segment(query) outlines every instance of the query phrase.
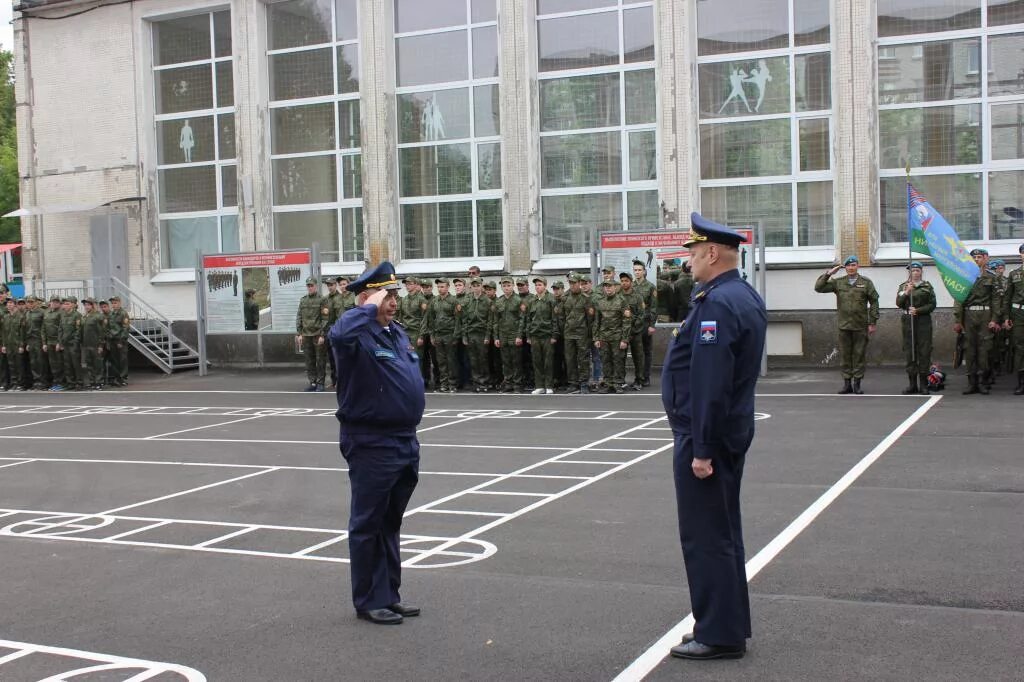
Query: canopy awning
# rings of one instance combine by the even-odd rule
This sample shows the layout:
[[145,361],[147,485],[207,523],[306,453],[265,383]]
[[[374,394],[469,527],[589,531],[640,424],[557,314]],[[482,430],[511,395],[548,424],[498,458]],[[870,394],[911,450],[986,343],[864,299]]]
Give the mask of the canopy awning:
[[1,216],[5,218],[17,218],[33,216],[70,213],[86,212],[124,202],[144,201],[146,197],[126,197],[120,199],[99,203],[38,206],[26,206]]
[[23,244],[19,243],[10,243],[8,244],[0,244],[0,254],[6,253],[18,248]]

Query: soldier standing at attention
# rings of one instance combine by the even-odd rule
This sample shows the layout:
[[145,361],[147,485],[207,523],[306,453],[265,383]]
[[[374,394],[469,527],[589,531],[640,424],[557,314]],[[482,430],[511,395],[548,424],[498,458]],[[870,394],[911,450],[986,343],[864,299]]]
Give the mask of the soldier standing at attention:
[[50,390],[59,390],[63,388],[64,380],[63,364],[61,356],[57,349],[61,319],[63,315],[61,308],[61,300],[59,296],[52,296],[49,303],[49,308],[44,312],[43,331],[43,347],[44,359],[47,369],[48,385]]
[[693,277],[688,263],[684,262],[679,270],[676,278],[673,283],[673,296],[675,303],[675,314],[674,321],[681,321],[685,320],[689,312],[694,284]]
[[979,380],[990,371],[990,355],[993,342],[993,334],[998,328],[997,321],[1001,312],[998,308],[994,277],[987,269],[988,253],[985,249],[977,248],[969,252],[981,271],[964,301],[954,303],[954,323],[953,329],[956,334],[964,332],[964,353],[968,376],[968,388],[964,391],[964,395],[979,394],[988,394],[990,389]]
[[96,302],[92,299],[86,297],[83,301],[85,312],[81,326],[81,346],[84,357],[84,387],[93,390],[102,390],[103,386],[104,364],[104,345],[107,335],[107,321],[102,314],[96,307]]
[[296,342],[301,343],[309,385],[304,391],[309,392],[323,392],[326,366],[326,349],[324,333],[325,322],[328,312],[324,299],[320,296],[317,281],[313,276],[306,279],[307,294],[300,299],[296,317]]
[[336,279],[337,286],[342,298],[342,308],[343,312],[356,307],[356,297],[346,289],[350,280],[344,276],[338,276]]
[[[628,339],[628,346],[632,359],[634,370],[634,381],[631,388],[638,391],[642,386],[642,380],[644,368],[644,356],[642,336],[646,335],[646,311],[642,297],[633,287],[632,275],[624,271],[619,278],[621,283],[620,294],[629,307],[632,325]],[[627,388],[623,382],[622,389]]]
[[529,297],[522,317],[519,338],[529,344],[531,350],[535,388],[532,394],[554,394],[553,363],[554,347],[557,341],[554,298],[547,290],[547,279],[537,275],[533,280],[536,295]]
[[57,351],[61,354],[63,371],[65,380],[64,387],[71,390],[79,390],[83,387],[82,380],[82,356],[81,352],[82,316],[77,308],[78,302],[76,297],[70,296],[62,300],[62,315],[58,340]]
[[600,393],[616,393],[624,383],[625,367],[625,355],[632,329],[632,314],[627,303],[616,291],[616,281],[606,280],[601,283],[604,295],[596,306],[595,338],[594,345],[600,351],[604,373],[600,386]]
[[569,393],[574,394],[589,394],[591,337],[591,327],[596,314],[590,297],[581,290],[582,277],[574,273],[569,279],[570,290],[561,303],[560,328],[560,336],[563,340]]
[[436,349],[430,336],[429,323],[429,308],[434,297],[434,282],[428,278],[422,278],[420,282],[422,295],[428,306],[428,313],[424,320],[423,337],[423,345],[424,351],[422,357],[424,361],[421,367],[426,388],[432,386],[436,388],[440,386],[440,374],[437,359]]
[[126,386],[128,374],[128,349],[131,324],[131,318],[122,305],[120,296],[112,296],[110,300],[111,310],[108,320],[109,325],[108,330],[109,343],[108,352],[111,369],[110,384],[118,386]]
[[642,387],[650,386],[650,374],[653,358],[653,336],[655,332],[658,313],[658,291],[656,286],[648,281],[646,268],[642,261],[634,260],[632,269],[634,274],[634,289],[640,294],[645,306],[645,319],[643,323],[643,331],[641,336],[644,359],[643,375],[640,381]]
[[[466,345],[460,342],[456,343],[457,368],[457,372],[455,372],[456,382],[455,386],[460,389],[467,386],[471,381],[471,373]],[[461,306],[467,299],[469,294],[466,288],[466,280],[460,277],[456,277],[451,280],[454,291],[454,296],[457,307],[457,314],[461,314]]]
[[244,303],[244,330],[249,331],[254,331],[258,330],[259,326],[260,309],[254,298],[256,291],[253,289],[247,289],[244,293],[245,298]]
[[[520,346],[521,360],[523,371],[524,389],[533,390],[534,386],[532,352],[531,346],[524,341]],[[529,290],[529,281],[523,277],[519,277],[516,281],[517,290],[520,300],[520,310],[522,314],[525,314],[527,304],[532,294]]]
[[[837,265],[818,277],[813,289],[819,293],[835,293],[837,301],[837,315],[839,331],[839,346],[841,370],[844,384],[839,394],[862,394],[861,383],[866,369],[866,352],[869,336],[875,332],[879,314],[878,294],[871,280],[858,274],[859,262],[855,255],[846,258],[842,266]],[[832,279],[833,275],[845,267],[846,277]]]
[[[17,309],[17,304],[13,298],[8,298],[6,304],[7,315],[4,316],[2,324],[2,334],[0,334],[0,352],[3,356],[9,382],[3,385],[4,390],[23,391],[22,383],[23,379],[22,374],[23,356],[25,351],[25,343],[24,320],[23,316]],[[4,368],[0,368],[1,373]]]
[[[25,317],[25,334],[26,352],[28,356],[31,381],[31,389],[36,390],[43,390],[49,387],[44,384],[45,378],[45,369],[44,354],[42,348],[44,313],[40,306],[42,299],[33,296],[28,299]],[[30,378],[26,376],[26,385]]]
[[[345,299],[339,291],[339,283],[338,278],[332,277],[326,277],[324,280],[328,288],[328,294],[325,298],[326,307],[328,311],[326,318],[325,328],[325,332],[331,329],[344,311]],[[330,380],[328,388],[334,389],[336,386],[336,369],[333,353],[327,352],[327,367],[329,368]]]
[[470,282],[470,293],[463,298],[460,311],[461,319],[462,343],[466,348],[470,367],[471,379],[475,393],[487,392],[490,379],[489,375],[487,354],[491,343],[491,300],[483,293],[483,281],[478,277],[474,277]]
[[[1004,331],[1002,325],[1004,321],[1001,317],[997,317],[998,328],[994,331],[992,349],[990,353],[989,371],[981,379],[982,383],[990,387],[994,384],[996,376],[1010,371],[1010,367],[1003,367],[1006,354],[1007,335]],[[992,275],[994,283],[993,293],[995,300],[995,308],[1001,315],[1004,308],[1005,298],[1008,287],[1008,279],[1005,275],[1005,262],[1001,259],[991,259],[988,264],[988,270]]]
[[422,294],[420,280],[415,277],[411,276],[404,279],[403,283],[406,288],[406,296],[400,299],[396,318],[403,327],[414,347],[422,367],[426,350],[424,340],[426,319],[428,306],[426,300]]
[[[1011,335],[1015,370],[1017,374],[1017,385],[1014,391],[1014,395],[1024,395],[1024,263],[1010,274],[1003,309],[1004,327]],[[1018,251],[1024,257],[1024,244],[1020,244]]]
[[436,353],[436,358],[439,371],[439,380],[436,387],[437,392],[457,392],[456,386],[458,369],[457,346],[461,338],[456,298],[449,291],[450,284],[448,278],[437,278],[435,282],[438,292],[432,299],[428,312],[428,321],[427,325]]
[[519,333],[522,314],[520,298],[514,290],[514,283],[512,277],[503,277],[500,281],[503,293],[495,302],[492,320],[492,336],[495,346],[501,355],[503,382],[500,388],[502,392],[520,392],[523,388],[523,373],[521,348],[522,342]]
[[932,285],[923,279],[923,267],[920,262],[914,261],[908,266],[909,280],[899,287],[895,305],[903,311],[902,322],[903,345],[906,359],[906,371],[909,382],[908,388],[903,391],[903,395],[922,393],[928,393],[928,376],[931,365],[933,326],[931,316],[936,306],[936,297]]
[[488,298],[489,311],[487,326],[492,342],[487,348],[489,388],[498,391],[504,381],[501,363],[501,353],[496,343],[498,338],[494,332],[494,328],[497,300],[495,282],[488,281],[483,284],[484,295]]
[[[564,341],[560,333],[556,333],[557,341],[553,348],[552,367],[552,372],[555,390],[563,389],[567,386],[565,360]],[[550,290],[554,300],[555,330],[559,332],[561,328],[561,318],[563,314],[564,295],[564,285],[560,280],[552,283]]]
[[[603,291],[598,290],[594,290],[591,275],[582,273],[581,290],[584,295],[588,297],[595,312],[592,321],[592,332],[591,336],[592,342],[596,337],[596,331],[597,308],[604,296]],[[589,350],[592,370],[591,380],[595,389],[600,383],[604,377],[600,350],[592,343]]]

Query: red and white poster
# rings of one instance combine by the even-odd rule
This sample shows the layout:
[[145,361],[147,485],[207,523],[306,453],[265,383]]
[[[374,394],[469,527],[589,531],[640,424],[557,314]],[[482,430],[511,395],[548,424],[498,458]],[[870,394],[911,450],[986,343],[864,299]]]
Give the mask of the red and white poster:
[[[601,244],[601,266],[612,265],[617,273],[624,272],[632,273],[632,262],[638,260],[644,263],[649,281],[656,284],[659,269],[663,267],[679,268],[689,256],[689,250],[684,246],[689,234],[689,230],[661,230],[645,232],[606,232],[600,234]],[[752,228],[730,228],[746,237],[747,241],[741,245],[740,269],[745,279],[753,283],[754,263],[754,232]]]
[[203,257],[203,286],[206,299],[207,329],[209,333],[247,331],[294,332],[296,312],[300,298],[306,293],[305,282],[312,272],[310,250],[207,255]]

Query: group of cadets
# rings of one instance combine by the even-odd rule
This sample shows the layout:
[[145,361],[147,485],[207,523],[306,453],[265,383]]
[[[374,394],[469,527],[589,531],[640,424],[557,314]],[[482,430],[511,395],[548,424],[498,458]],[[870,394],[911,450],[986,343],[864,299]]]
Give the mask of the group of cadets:
[[124,386],[127,382],[127,349],[131,321],[118,296],[99,301],[89,298],[83,300],[85,315],[79,312],[77,298],[52,296],[47,307],[44,299],[32,296],[16,300],[6,293],[0,296],[0,391],[46,390],[53,391],[78,390],[99,390],[106,386]]
[[312,277],[306,279],[307,294],[300,299],[296,315],[296,343],[301,345],[308,383],[306,392],[323,392],[325,385],[326,374],[330,373],[329,389],[335,387],[336,375],[333,355],[328,350],[326,335],[337,320],[346,310],[353,308],[356,304],[354,295],[346,290],[349,280],[343,276],[338,277],[325,277],[323,281],[327,284],[328,292],[326,296],[322,295],[317,280]]
[[595,291],[589,274],[568,273],[569,290],[561,281],[553,281],[549,291],[547,277],[520,278],[502,277],[497,284],[483,281],[475,268],[469,277],[425,279],[410,276],[404,280],[406,295],[401,299],[397,317],[416,347],[426,384],[441,392],[454,392],[462,388],[480,393],[494,390],[502,392],[554,393],[557,387],[572,393],[615,393],[631,388],[625,381],[627,352],[633,359],[633,390],[650,385],[651,342],[658,309],[658,288],[647,280],[643,263],[635,261],[632,273],[603,269],[601,286]]

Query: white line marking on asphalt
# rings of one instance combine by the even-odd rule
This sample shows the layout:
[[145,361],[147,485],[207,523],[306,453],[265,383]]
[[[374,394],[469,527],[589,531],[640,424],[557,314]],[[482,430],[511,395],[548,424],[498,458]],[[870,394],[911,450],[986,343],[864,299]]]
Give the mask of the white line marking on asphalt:
[[[156,442],[179,443],[259,444],[286,445],[339,445],[336,440],[319,441],[303,440],[282,440],[240,439],[224,437],[226,438],[158,438]],[[151,438],[141,437],[72,436],[38,436],[0,435],[0,440],[44,440],[64,441],[69,440],[82,441],[154,442]],[[452,448],[491,449],[534,451],[563,451],[564,447],[515,445],[466,444],[434,443],[420,443],[422,447]]]
[[31,462],[36,461],[33,459],[25,459],[20,461],[16,461],[11,463],[0,465],[0,469],[5,468],[12,467]]
[[[472,539],[485,532],[533,510],[578,490],[672,447],[670,443],[592,477],[585,477],[578,483],[562,491],[551,495],[494,521],[464,534],[437,547],[409,560],[408,565],[415,565],[420,561],[430,557],[434,552],[440,552],[463,541]],[[406,513],[406,517],[421,512],[462,496],[515,477],[553,462],[570,457],[589,448],[602,444],[644,427],[653,425],[667,418],[662,416],[579,447],[570,449],[549,459],[527,466],[513,472],[423,505]]]
[[417,429],[417,434],[423,433],[442,428],[470,421],[480,418],[481,415],[472,415],[467,417],[425,428]]
[[150,524],[105,538],[104,541],[110,541],[119,540],[123,538],[149,530],[164,526],[172,522],[168,520],[163,520],[158,522]]
[[[937,403],[941,400],[942,396],[936,395],[931,397],[887,436],[751,559],[746,564],[747,581],[751,580],[804,530]],[[694,618],[692,613],[671,629],[613,679],[613,682],[636,682],[645,678],[670,652],[671,647],[677,645],[683,635],[693,630]]]
[[82,415],[77,414],[50,419],[22,424],[0,427],[0,431],[16,429],[49,423],[59,421],[75,418]]
[[418,513],[433,514],[444,514],[453,515],[474,516],[497,517],[499,518],[507,516],[509,514],[491,512],[459,510],[453,510],[430,508],[432,509],[423,509]]
[[203,548],[218,544],[229,539],[243,535],[251,532],[257,530],[257,526],[251,526],[205,541],[194,546],[197,548]]
[[492,491],[479,490],[470,494],[477,495],[508,496],[519,496],[545,498],[551,495],[549,494],[541,493],[519,492],[497,491]]
[[348,539],[349,534],[346,532],[335,537],[316,544],[294,553],[291,555],[298,557],[305,556]]
[[220,486],[273,472],[278,471],[279,467],[270,467],[259,471],[253,472],[226,480],[213,483],[143,501],[104,511],[95,515],[99,516],[112,515],[126,510],[159,502]]
[[223,426],[258,419],[263,415],[257,415],[234,420],[196,427],[174,431],[166,433],[145,437],[144,440],[154,440],[178,434]]
[[598,419],[605,419],[610,417],[616,414],[618,414],[619,413],[615,411],[611,411],[603,414],[595,418]]
[[16,650],[0,659],[0,665],[35,653],[86,662],[88,666],[65,671],[48,677],[38,682],[62,682],[73,677],[86,676],[91,672],[142,669],[140,673],[126,680],[140,681],[164,674],[171,674],[177,676],[171,679],[182,679],[186,682],[206,682],[206,677],[195,669],[181,665],[123,657],[60,647],[47,646],[0,639],[0,647]]
[[553,462],[553,464],[574,464],[597,465],[608,465],[613,466],[621,464],[622,462],[587,460],[558,460],[557,462]]

